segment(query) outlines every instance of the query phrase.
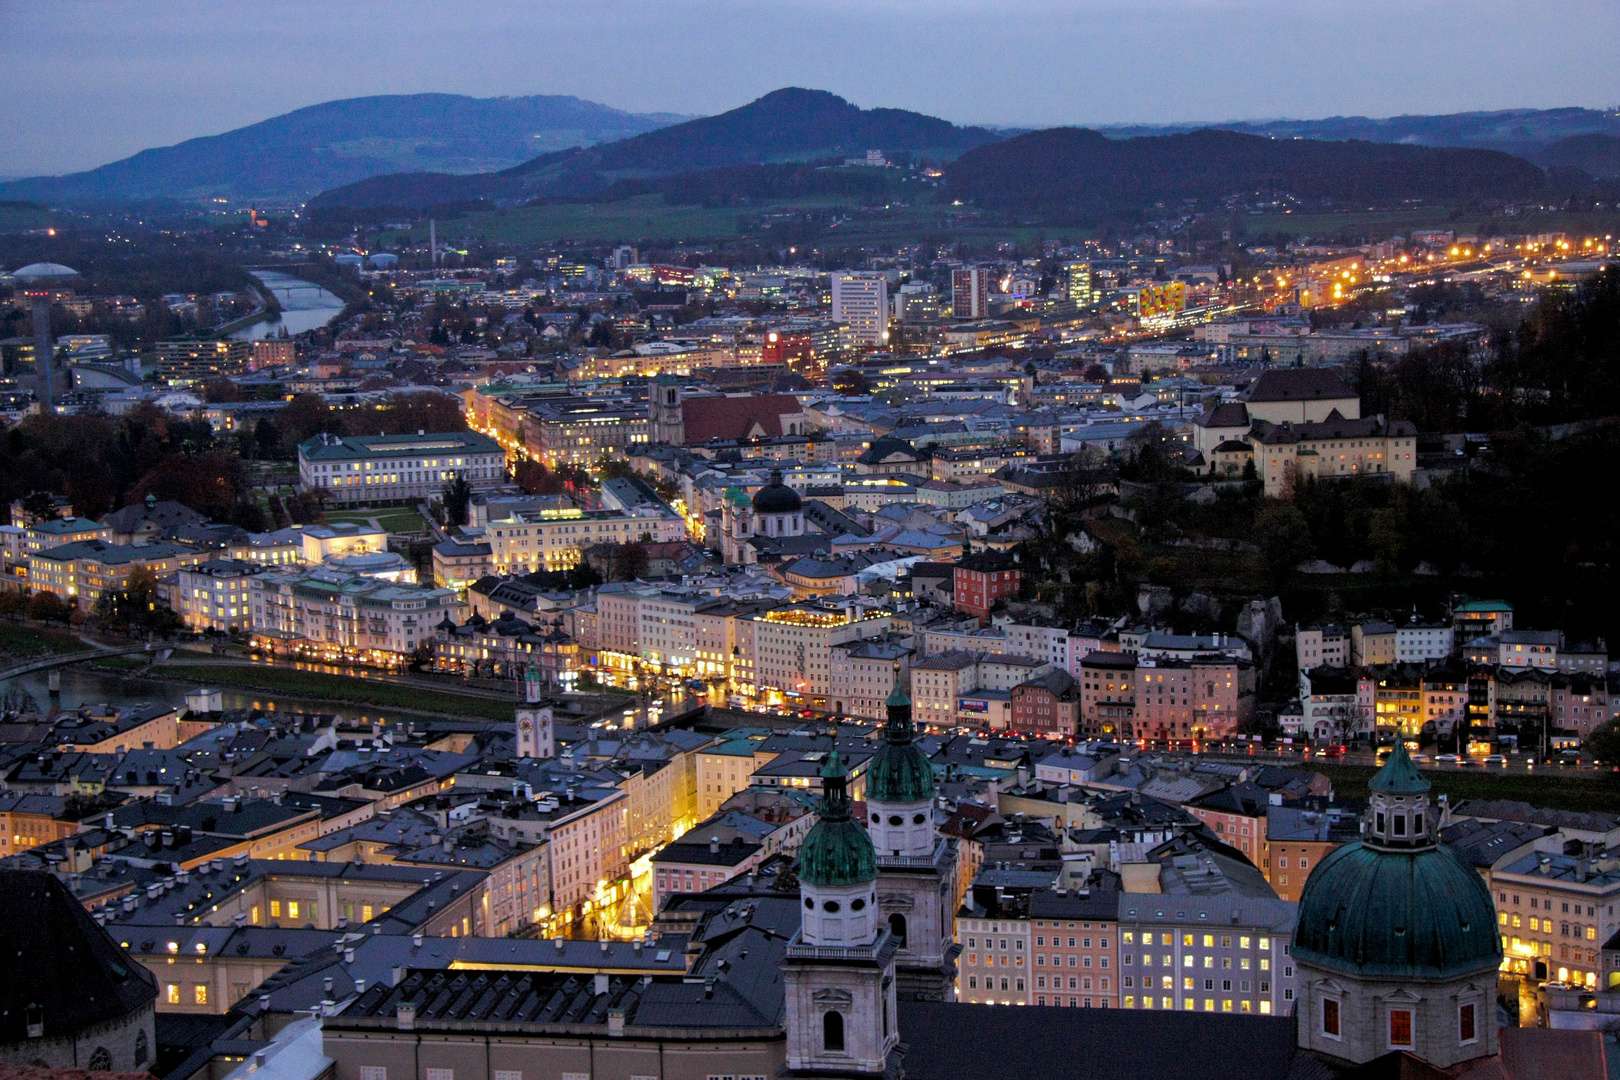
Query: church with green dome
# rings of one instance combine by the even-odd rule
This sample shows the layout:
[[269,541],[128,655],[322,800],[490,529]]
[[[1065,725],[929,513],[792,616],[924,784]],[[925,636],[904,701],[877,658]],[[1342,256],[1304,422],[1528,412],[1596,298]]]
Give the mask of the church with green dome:
[[1298,1045],[1357,1065],[1396,1051],[1406,1051],[1439,1068],[1497,1054],[1496,987],[1502,954],[1494,904],[1482,879],[1465,860],[1438,840],[1438,819],[1428,794],[1430,787],[1399,740],[1392,755],[1369,782],[1370,804],[1361,840],[1335,849],[1312,872],[1301,896],[1291,952],[1298,971]]

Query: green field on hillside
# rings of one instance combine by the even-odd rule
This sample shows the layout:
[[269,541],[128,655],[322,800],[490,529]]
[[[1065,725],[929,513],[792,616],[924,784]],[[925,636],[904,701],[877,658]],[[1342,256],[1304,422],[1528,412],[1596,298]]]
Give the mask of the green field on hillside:
[[[695,206],[666,207],[661,194],[603,203],[570,203],[473,213],[437,222],[437,235],[441,241],[484,239],[516,243],[571,239],[622,240],[652,238],[683,240],[732,237],[738,234],[738,217],[759,211]],[[384,235],[383,243],[393,245],[427,242],[429,231],[425,225],[408,231]]]

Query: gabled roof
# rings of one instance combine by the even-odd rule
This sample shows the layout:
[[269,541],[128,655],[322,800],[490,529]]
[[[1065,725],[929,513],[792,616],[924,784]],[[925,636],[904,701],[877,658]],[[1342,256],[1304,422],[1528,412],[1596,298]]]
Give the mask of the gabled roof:
[[1246,406],[1241,402],[1228,402],[1212,406],[1194,421],[1197,426],[1209,428],[1246,428],[1250,422]]
[[776,437],[784,434],[780,418],[784,415],[795,415],[803,411],[798,399],[790,395],[767,394],[730,397],[706,397],[686,398],[681,401],[685,443],[694,445],[716,440],[744,439],[757,435]]

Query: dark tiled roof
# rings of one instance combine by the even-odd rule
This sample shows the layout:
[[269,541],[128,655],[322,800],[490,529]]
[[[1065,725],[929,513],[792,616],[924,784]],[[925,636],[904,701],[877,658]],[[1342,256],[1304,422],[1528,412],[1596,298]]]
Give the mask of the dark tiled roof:
[[1250,421],[1246,407],[1242,402],[1228,402],[1212,406],[1194,421],[1199,426],[1209,428],[1228,428],[1247,427]]
[[696,445],[718,439],[729,440],[748,437],[756,423],[767,437],[781,436],[783,432],[780,419],[782,415],[795,415],[804,411],[797,398],[790,395],[751,395],[735,397],[704,397],[683,399],[681,403],[685,440],[688,445]]
[[0,980],[0,1044],[19,1045],[26,1041],[29,1016],[37,1011],[47,1038],[57,1038],[125,1016],[156,999],[156,980],[144,967],[130,959],[53,874],[42,871],[0,871],[0,909],[6,916],[0,923],[0,956],[5,956],[5,969],[26,977]]
[[1344,381],[1336,370],[1325,368],[1284,368],[1265,371],[1249,388],[1244,397],[1247,402],[1271,402],[1343,399],[1355,398],[1356,394]]

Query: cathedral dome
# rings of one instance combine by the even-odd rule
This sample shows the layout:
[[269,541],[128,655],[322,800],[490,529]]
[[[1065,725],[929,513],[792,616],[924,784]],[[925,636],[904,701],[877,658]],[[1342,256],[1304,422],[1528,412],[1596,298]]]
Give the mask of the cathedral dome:
[[914,740],[914,730],[911,720],[911,702],[902,689],[897,676],[896,683],[886,704],[889,712],[889,721],[885,728],[883,739],[868,764],[866,776],[868,802],[887,803],[913,803],[932,799],[935,791],[935,781],[931,763],[926,753]]
[[874,847],[865,829],[851,818],[851,807],[846,787],[847,776],[835,749],[830,755],[822,773],[824,792],[819,820],[806,836],[800,848],[798,874],[800,881],[808,885],[837,888],[874,881],[877,875]]
[[752,500],[755,512],[761,514],[779,514],[798,513],[802,508],[802,500],[798,493],[783,483],[781,470],[772,470],[770,483],[755,493]]
[[1445,846],[1410,852],[1380,851],[1357,841],[1332,851],[1310,875],[1301,896],[1293,947],[1295,957],[1327,969],[1372,976],[1448,978],[1463,972],[1493,970],[1502,960],[1494,906],[1482,879],[1466,862]]
[[1494,903],[1480,875],[1450,848],[1435,841],[1427,813],[1427,783],[1397,739],[1397,747],[1384,767],[1370,780],[1374,821],[1369,822],[1364,840],[1342,846],[1325,857],[1310,874],[1300,897],[1292,954],[1302,962],[1352,976],[1441,979],[1495,970],[1502,956]]

